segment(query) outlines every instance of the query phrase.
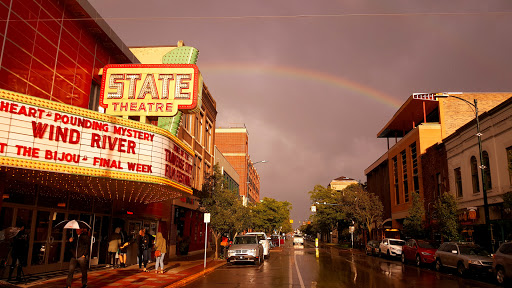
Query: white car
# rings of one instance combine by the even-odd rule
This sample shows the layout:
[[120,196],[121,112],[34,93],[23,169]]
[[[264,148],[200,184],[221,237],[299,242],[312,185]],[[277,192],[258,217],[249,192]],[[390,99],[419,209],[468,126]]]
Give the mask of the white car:
[[293,237],[293,245],[304,245],[304,239],[303,235],[299,234],[295,234]]
[[400,257],[402,253],[402,248],[405,244],[404,240],[388,238],[384,238],[380,243],[379,248],[379,255],[382,256],[386,255],[387,256]]
[[246,235],[255,235],[259,236],[259,243],[263,245],[264,251],[264,258],[266,259],[270,257],[270,243],[269,239],[264,232],[250,232],[245,234]]

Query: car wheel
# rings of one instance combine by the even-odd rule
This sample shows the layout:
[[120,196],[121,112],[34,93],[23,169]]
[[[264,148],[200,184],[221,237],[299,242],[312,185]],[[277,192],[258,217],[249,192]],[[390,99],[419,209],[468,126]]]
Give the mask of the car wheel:
[[443,267],[440,259],[437,259],[436,262],[435,267],[436,271],[441,272],[441,271]]
[[406,264],[406,259],[403,253],[402,252],[401,258],[401,262],[404,264]]
[[420,255],[417,255],[416,258],[416,266],[420,267],[421,263],[421,260]]
[[466,273],[466,270],[464,264],[461,262],[459,262],[457,266],[457,273],[460,277],[464,277]]
[[498,284],[503,285],[505,282],[505,273],[503,268],[502,267],[498,267],[496,271],[496,280]]

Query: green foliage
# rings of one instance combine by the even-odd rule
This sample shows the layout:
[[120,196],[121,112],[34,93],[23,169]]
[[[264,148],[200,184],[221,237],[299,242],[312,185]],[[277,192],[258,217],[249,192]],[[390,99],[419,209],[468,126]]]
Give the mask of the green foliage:
[[382,221],[383,205],[377,195],[365,191],[361,185],[357,184],[352,184],[342,190],[341,206],[347,218],[352,219],[357,224],[368,230],[370,235],[373,228],[381,226]]
[[423,224],[423,220],[425,216],[424,201],[420,197],[418,193],[412,193],[412,206],[409,210],[409,216],[406,217],[404,221],[404,230],[405,234],[412,238],[422,238],[425,236]]
[[447,239],[449,241],[453,241],[457,240],[461,237],[458,232],[457,205],[456,201],[454,196],[448,193],[443,193],[437,201],[435,207],[435,213],[437,217],[439,231],[443,238]]
[[200,197],[200,204],[206,213],[210,213],[210,223],[208,224],[216,241],[216,258],[218,258],[218,253],[219,247],[218,243],[221,235],[228,233],[231,235],[243,231],[247,222],[240,220],[247,219],[246,216],[248,213],[247,208],[242,205],[242,201],[237,192],[224,188],[227,186],[217,164],[215,165],[213,174],[206,177]]
[[290,202],[284,201],[278,201],[272,198],[265,197],[261,202],[252,205],[248,208],[252,211],[251,216],[252,220],[251,227],[256,231],[263,231],[268,234],[273,234],[275,232],[291,232],[291,224],[289,223],[290,211],[292,207]]
[[340,206],[327,205],[322,203],[333,204],[338,204],[342,193],[338,192],[329,188],[326,188],[321,185],[316,185],[313,190],[309,192],[311,201],[314,203],[318,202],[319,204],[312,204],[316,206],[316,213],[312,215],[312,221],[314,224],[314,231],[319,232],[327,233],[333,230],[337,225],[338,221],[344,219],[344,214]]

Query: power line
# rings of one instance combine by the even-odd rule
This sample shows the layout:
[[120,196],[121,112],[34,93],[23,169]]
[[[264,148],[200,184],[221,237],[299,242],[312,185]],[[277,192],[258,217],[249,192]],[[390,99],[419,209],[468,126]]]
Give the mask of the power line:
[[[336,14],[311,14],[289,15],[256,15],[234,16],[178,16],[156,17],[114,17],[92,18],[70,18],[60,19],[56,18],[50,19],[38,19],[30,20],[26,19],[22,20],[10,20],[10,22],[19,21],[24,21],[28,22],[33,21],[49,21],[62,20],[66,21],[75,20],[85,21],[90,20],[112,20],[123,21],[146,20],[228,20],[251,19],[280,19],[313,18],[330,18],[353,17],[392,17],[415,16],[486,16],[511,15],[512,11],[499,11],[497,12],[441,12],[397,13],[358,13]],[[0,22],[5,22],[8,20],[0,20]]]

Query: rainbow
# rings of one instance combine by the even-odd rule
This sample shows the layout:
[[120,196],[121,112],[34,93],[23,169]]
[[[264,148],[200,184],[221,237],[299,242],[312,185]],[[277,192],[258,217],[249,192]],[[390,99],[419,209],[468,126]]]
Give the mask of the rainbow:
[[404,103],[387,94],[353,81],[337,76],[314,70],[309,70],[295,67],[246,63],[206,63],[198,65],[200,70],[210,73],[234,73],[238,74],[257,73],[262,73],[274,75],[281,77],[289,77],[322,83],[355,92],[371,99],[375,100],[392,108],[397,109]]

